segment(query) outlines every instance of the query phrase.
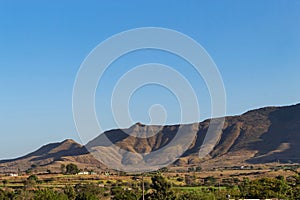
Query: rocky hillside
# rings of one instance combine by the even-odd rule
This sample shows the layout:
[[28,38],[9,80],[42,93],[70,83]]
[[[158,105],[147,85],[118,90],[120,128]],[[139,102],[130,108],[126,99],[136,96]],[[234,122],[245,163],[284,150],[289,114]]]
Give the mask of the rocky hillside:
[[4,160],[0,161],[0,172],[15,172],[19,170],[23,171],[28,170],[35,170],[36,167],[45,171],[50,169],[54,171],[60,171],[60,164],[71,163],[75,163],[78,165],[83,167],[88,166],[104,166],[95,159],[89,154],[85,147],[81,145],[70,139],[67,139],[62,142],[58,143],[51,143],[43,146],[37,150],[31,153],[21,157],[14,159],[8,160]]
[[[198,154],[209,125],[210,119],[200,123],[185,125],[197,131],[196,136],[186,152],[173,165],[177,166],[200,165],[205,167],[218,166],[226,166],[254,164],[269,163],[277,162],[284,163],[300,163],[300,104],[282,107],[267,107],[250,111],[238,116],[226,117],[225,123],[220,136],[215,147],[205,158],[199,159]],[[125,130],[116,129],[108,131],[100,135],[90,142],[84,147],[71,140],[66,140],[60,143],[49,144],[30,154],[16,159],[0,161],[0,170],[4,170],[20,168],[22,170],[30,168],[32,165],[41,166],[45,166],[67,162],[75,162],[80,165],[103,167],[86,149],[92,150],[99,147],[109,145],[103,138],[104,135],[116,145],[122,149],[132,152],[147,153],[158,150],[170,143],[175,136],[180,125],[157,126],[153,125],[145,125],[138,123]],[[122,162],[136,162],[125,156]],[[152,136],[144,138],[150,134]]]

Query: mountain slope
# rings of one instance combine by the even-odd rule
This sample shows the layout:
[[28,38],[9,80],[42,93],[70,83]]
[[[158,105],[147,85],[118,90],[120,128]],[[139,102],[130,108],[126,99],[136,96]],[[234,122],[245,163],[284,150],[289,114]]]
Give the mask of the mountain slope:
[[[208,156],[202,159],[198,159],[198,154],[206,133],[209,126],[210,120],[206,120],[200,123],[194,123],[185,126],[192,128],[197,131],[196,136],[186,152],[173,165],[185,166],[199,164],[208,167],[229,166],[243,164],[252,164],[276,162],[293,163],[300,163],[300,128],[300,104],[282,107],[267,107],[250,111],[238,116],[226,117],[222,132],[215,146]],[[147,153],[161,149],[170,143],[175,137],[180,125],[156,126],[158,125],[145,125],[138,123],[125,130],[116,129],[105,132],[91,141],[84,147],[71,140],[66,140],[60,143],[55,143],[46,145],[34,152],[22,157],[16,159],[0,161],[0,171],[4,169],[20,168],[22,170],[28,169],[32,165],[45,166],[67,162],[74,162],[80,165],[96,167],[104,167],[101,163],[94,158],[86,149],[92,150],[101,147],[106,147],[110,144],[104,141],[104,135],[115,145],[130,152]],[[139,162],[128,157],[124,154],[121,161],[125,163]],[[110,156],[113,158],[114,154]]]
[[37,150],[24,156],[15,159],[5,160],[0,161],[0,171],[4,172],[7,171],[14,171],[19,170],[24,171],[28,169],[33,169],[37,166],[43,167],[44,166],[52,165],[56,164],[58,169],[61,163],[68,162],[78,162],[94,164],[97,163],[98,165],[98,161],[93,158],[87,151],[84,146],[81,145],[70,139],[67,139],[62,142],[58,143],[51,143],[43,146]]
[[284,107],[269,107],[256,110],[250,111],[240,116],[226,118],[226,122],[223,129],[222,138],[211,153],[213,163],[225,164],[238,163],[248,163],[253,164],[275,162],[285,162],[283,163],[291,162],[300,163],[300,147],[298,144],[300,141],[300,104]]
[[[185,165],[203,163],[203,165],[218,166],[241,164],[251,164],[275,162],[295,162],[300,163],[300,145],[297,144],[300,142],[300,104],[292,106],[278,107],[269,107],[253,110],[245,113],[239,116],[227,117],[218,142],[214,148],[207,157],[201,160],[198,158],[198,154],[208,128],[210,120],[199,123],[191,124],[188,126],[198,126],[198,130],[194,140],[188,149],[179,160],[174,164]],[[131,152],[146,153],[160,149],[169,143],[174,137],[180,125],[166,126],[146,126],[138,123],[124,131],[137,136],[152,135],[153,130],[159,133],[147,138],[140,138],[128,135],[121,130],[114,130],[106,132],[93,140],[85,146],[92,151],[93,147],[106,146],[107,143],[103,144],[103,135],[107,136],[113,143],[121,148]]]

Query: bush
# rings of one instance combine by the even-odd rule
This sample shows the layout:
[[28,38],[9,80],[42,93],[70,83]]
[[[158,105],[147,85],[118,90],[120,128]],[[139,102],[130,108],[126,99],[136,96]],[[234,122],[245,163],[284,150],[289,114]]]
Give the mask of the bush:
[[53,190],[49,189],[43,189],[45,190],[40,190],[36,191],[36,194],[34,199],[37,200],[68,200],[68,196],[66,194],[57,192]]
[[66,174],[75,174],[79,173],[80,170],[78,169],[77,165],[70,163],[72,164],[68,164],[66,167]]
[[104,196],[105,189],[103,188],[98,187],[98,185],[92,184],[88,184],[80,185],[80,184],[75,186],[75,190],[77,194],[76,198],[74,199],[79,200],[91,200],[102,199],[100,198]]
[[151,186],[152,192],[152,193],[146,195],[146,199],[161,199],[168,200],[175,199],[175,195],[173,191],[171,189],[171,185],[163,176],[159,175],[156,175],[151,178],[152,182]]
[[183,182],[184,180],[184,178],[180,177],[179,176],[176,180],[179,182]]
[[141,195],[139,192],[138,192],[127,190],[120,189],[120,190],[117,191],[117,192],[112,199],[113,200],[136,200],[140,199]]
[[76,197],[76,193],[74,187],[70,186],[65,186],[64,191],[64,192],[68,197],[69,200],[74,200]]

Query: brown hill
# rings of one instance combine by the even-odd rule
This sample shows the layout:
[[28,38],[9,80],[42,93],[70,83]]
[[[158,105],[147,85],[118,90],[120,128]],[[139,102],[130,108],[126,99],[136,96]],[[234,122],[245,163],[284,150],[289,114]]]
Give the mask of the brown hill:
[[62,142],[58,143],[51,143],[43,146],[37,150],[24,156],[15,159],[5,160],[0,161],[0,172],[15,172],[19,170],[24,171],[29,169],[34,170],[38,166],[40,170],[43,169],[45,170],[50,169],[56,171],[60,170],[60,165],[66,163],[71,163],[69,162],[75,163],[81,166],[97,165],[101,164],[91,156],[88,152],[85,147],[77,143],[74,140],[68,139]]
[[[272,162],[293,163],[300,163],[300,147],[297,142],[300,142],[300,104],[292,106],[280,107],[268,107],[254,110],[247,112],[240,116],[226,117],[225,123],[220,136],[219,140],[214,148],[206,158],[199,160],[198,154],[208,127],[210,120],[199,123],[190,124],[190,126],[198,127],[197,134],[193,142],[188,149],[183,155],[174,165],[191,165],[200,163],[205,166],[226,166],[250,164],[268,163]],[[103,133],[107,136],[107,138],[122,149],[133,152],[144,153],[148,153],[162,148],[172,140],[178,130],[179,125],[167,126],[148,126],[138,123],[128,129],[124,130],[114,130]],[[92,151],[93,147],[106,146],[107,144],[103,138],[103,135],[100,135],[85,146]],[[151,134],[153,132],[158,132],[157,134],[147,138],[129,136],[127,133],[140,136]],[[123,159],[122,162],[138,162],[133,160],[127,160],[126,155],[122,155]]]
[[210,154],[212,158],[206,163],[213,163],[215,166],[239,164],[254,164],[275,162],[286,163],[300,163],[300,147],[298,144],[300,140],[300,104],[292,106],[280,107],[269,107],[256,110],[250,111],[240,116],[232,117],[227,117],[223,130],[221,139],[214,149]]
[[[198,159],[198,154],[209,125],[210,119],[200,123],[190,124],[186,126],[197,130],[196,136],[186,152],[173,165],[185,166],[200,164],[204,167],[212,167],[268,163],[276,162],[287,163],[300,163],[300,131],[300,104],[296,105],[281,107],[268,107],[250,111],[238,116],[226,117],[225,123],[218,141],[216,145],[206,158],[202,159]],[[75,162],[81,165],[103,167],[86,149],[92,150],[109,145],[104,139],[104,135],[116,145],[122,149],[132,152],[147,153],[161,149],[171,142],[174,138],[180,125],[159,126],[155,125],[145,125],[138,123],[127,129],[123,130],[118,129],[107,131],[100,135],[83,147],[71,140],[67,140],[61,143],[57,143],[46,145],[34,152],[23,157],[11,160],[0,161],[0,169],[9,169],[13,168],[28,169],[32,165],[46,166],[66,162]],[[122,162],[126,163],[139,162],[123,155]],[[150,137],[142,138],[148,135],[152,135]],[[138,137],[131,136],[132,134]]]

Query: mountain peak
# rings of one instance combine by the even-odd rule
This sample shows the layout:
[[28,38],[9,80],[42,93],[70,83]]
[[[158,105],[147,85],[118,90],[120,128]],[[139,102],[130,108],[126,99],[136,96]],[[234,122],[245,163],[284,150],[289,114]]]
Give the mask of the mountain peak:
[[72,139],[65,139],[65,140],[60,143],[63,144],[68,143],[71,144],[75,144],[73,143],[78,144],[77,142]]
[[[266,107],[252,110],[238,116],[226,117],[222,132],[219,139],[214,148],[204,160],[203,163],[196,160],[209,124],[209,120],[195,124],[198,128],[195,140],[180,159],[180,165],[199,164],[209,166],[230,166],[240,164],[257,164],[277,162],[287,162],[300,163],[299,155],[300,151],[299,145],[300,139],[300,104],[296,104],[291,106],[271,107]],[[123,149],[136,153],[147,153],[158,150],[165,147],[175,136],[180,125],[170,125],[166,126],[158,125],[147,125],[137,122],[125,131],[122,129],[116,129],[104,132],[84,146],[71,139],[67,139],[61,142],[53,143],[42,146],[41,148],[27,155],[16,159],[0,161],[0,171],[4,169],[18,168],[27,170],[32,164],[45,166],[51,164],[59,166],[61,161],[75,161],[88,166],[98,166],[99,162],[86,150],[90,149],[109,146],[102,137],[106,136],[113,144]],[[136,162],[125,155],[120,155],[127,159],[123,162]]]
[[138,126],[142,126],[143,127],[147,125],[140,123],[142,122],[138,122],[133,125]]

